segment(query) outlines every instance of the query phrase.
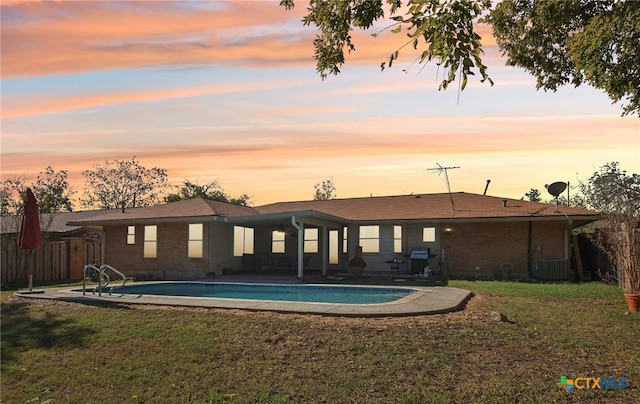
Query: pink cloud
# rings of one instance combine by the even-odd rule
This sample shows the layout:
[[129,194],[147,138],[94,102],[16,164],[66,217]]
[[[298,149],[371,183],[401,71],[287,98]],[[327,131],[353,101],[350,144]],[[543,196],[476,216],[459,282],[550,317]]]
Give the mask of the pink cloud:
[[[217,6],[213,8],[186,7],[180,2],[133,2],[35,2],[4,5],[2,34],[3,46],[2,77],[15,77],[35,75],[61,74],[108,69],[184,63],[211,63],[233,60],[239,57],[275,62],[281,60],[288,62],[297,54],[300,61],[311,60],[303,54],[311,55],[311,36],[299,41],[291,41],[292,34],[285,31],[279,35],[275,29],[270,35],[240,36],[243,31],[266,30],[269,24],[280,26],[292,20],[300,20],[303,9],[289,12],[275,2],[203,2],[202,6]],[[19,21],[12,21],[11,14],[23,14]],[[224,37],[226,31],[237,37]],[[300,52],[300,47],[306,48],[306,52]]]
[[[66,74],[91,71],[164,65],[230,63],[255,67],[314,65],[312,43],[315,32],[314,27],[304,27],[300,20],[306,11],[303,3],[292,10],[286,10],[275,1],[220,1],[199,3],[202,7],[184,7],[184,3],[167,1],[125,1],[119,2],[81,1],[75,2],[14,2],[3,4],[2,46],[2,78],[41,75]],[[347,63],[378,65],[408,40],[404,34],[382,33],[375,38],[370,35],[374,30],[364,31],[356,30],[353,35],[357,50],[347,56]],[[491,41],[486,45],[494,45],[489,29],[482,26],[478,30]],[[416,54],[407,50],[403,54],[403,60],[412,60]],[[12,20],[12,14],[22,14],[20,20]]]

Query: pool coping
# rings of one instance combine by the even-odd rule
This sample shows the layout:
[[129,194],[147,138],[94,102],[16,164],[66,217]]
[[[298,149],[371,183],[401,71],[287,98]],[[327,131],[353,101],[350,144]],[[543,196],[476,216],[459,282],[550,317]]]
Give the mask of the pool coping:
[[[388,303],[364,304],[343,304],[240,299],[173,296],[110,294],[102,292],[102,296],[91,293],[91,288],[87,288],[86,296],[77,290],[82,288],[77,286],[71,287],[39,289],[32,291],[19,291],[14,294],[24,298],[49,299],[91,304],[102,304],[106,305],[121,304],[125,305],[134,304],[192,307],[200,307],[222,309],[235,309],[253,311],[267,311],[285,313],[314,314],[333,316],[369,317],[400,316],[407,316],[439,314],[460,310],[471,296],[471,292],[463,289],[437,286],[431,287],[410,286],[395,286],[391,288],[404,288],[418,290],[416,295],[407,297]],[[314,283],[309,285],[330,286],[326,284]],[[372,287],[367,284],[360,287]],[[357,287],[358,285],[347,285]]]

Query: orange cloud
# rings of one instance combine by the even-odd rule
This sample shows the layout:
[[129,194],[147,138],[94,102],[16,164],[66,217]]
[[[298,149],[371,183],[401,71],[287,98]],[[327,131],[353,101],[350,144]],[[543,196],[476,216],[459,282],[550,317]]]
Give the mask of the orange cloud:
[[[195,64],[221,62],[233,60],[241,54],[248,59],[290,62],[294,54],[302,61],[312,59],[301,55],[311,55],[311,37],[298,41],[291,39],[295,36],[299,38],[302,27],[295,33],[274,29],[271,25],[280,28],[291,21],[300,21],[303,8],[288,12],[276,2],[249,2],[243,1],[194,3],[191,7],[184,7],[184,2],[35,2],[4,5],[2,35],[3,48],[2,73],[4,78],[36,75],[63,74],[107,69],[190,63]],[[28,15],[17,21],[11,19],[14,14]],[[269,47],[264,45],[275,38],[277,42]],[[296,51],[296,47],[306,47],[306,52]],[[260,35],[249,35],[253,29]]]
[[[314,184],[333,175],[341,197],[419,192],[446,192],[441,178],[424,171],[438,162],[463,167],[451,174],[454,190],[482,192],[485,180],[492,179],[490,194],[519,197],[533,187],[540,188],[551,180],[572,180],[578,171],[584,180],[599,166],[609,161],[621,161],[624,168],[637,173],[637,150],[628,146],[638,140],[635,121],[614,116],[567,116],[541,118],[519,117],[458,118],[455,124],[448,123],[446,118],[400,119],[394,122],[383,121],[318,123],[306,125],[286,125],[269,127],[262,131],[240,129],[190,128],[188,143],[180,141],[184,132],[183,128],[174,129],[174,144],[155,144],[128,142],[116,142],[96,149],[94,143],[124,135],[120,133],[103,134],[85,139],[92,148],[86,150],[76,142],[84,137],[74,133],[57,136],[48,143],[47,135],[33,136],[32,143],[40,145],[36,151],[3,153],[2,166],[3,180],[14,174],[25,174],[32,179],[49,164],[56,170],[68,170],[70,180],[79,192],[85,181],[81,172],[107,160],[126,160],[135,155],[144,166],[167,168],[171,183],[178,184],[186,177],[203,183],[218,179],[227,193],[235,195],[245,193],[253,195],[256,203],[311,198]],[[604,144],[599,140],[605,131],[617,134]],[[279,138],[268,136],[277,131]]]
[[[233,63],[254,68],[280,66],[314,66],[313,47],[314,27],[304,27],[300,19],[306,12],[303,2],[292,10],[286,10],[275,1],[223,1],[194,3],[188,8],[180,1],[66,2],[31,2],[3,3],[2,44],[2,78],[62,74],[164,65],[200,65],[220,63]],[[370,35],[374,30],[352,32],[357,50],[347,56],[347,64],[372,64],[377,66],[407,41],[406,35],[384,32],[374,38]],[[416,57],[416,52],[406,47],[399,63],[409,62]],[[479,30],[483,37],[492,38],[489,28],[480,25]],[[14,21],[11,16],[18,14],[26,16]],[[493,46],[496,41],[489,41],[485,46]]]

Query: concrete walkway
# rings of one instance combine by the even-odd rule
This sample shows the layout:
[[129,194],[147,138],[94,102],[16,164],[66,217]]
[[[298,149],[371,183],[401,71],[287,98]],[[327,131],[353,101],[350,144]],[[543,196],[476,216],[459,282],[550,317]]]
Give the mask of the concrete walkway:
[[[417,292],[399,300],[390,303],[372,304],[345,304],[278,301],[174,296],[132,295],[115,293],[111,296],[103,292],[101,296],[91,293],[90,288],[84,296],[79,286],[71,287],[39,289],[32,292],[20,291],[15,294],[25,298],[51,299],[83,303],[112,305],[131,304],[165,305],[230,309],[238,309],[256,311],[267,311],[293,313],[305,313],[335,316],[369,317],[384,316],[405,316],[437,314],[460,310],[471,296],[469,291],[457,288],[435,286],[431,287],[412,286],[399,284],[394,284],[393,288],[405,287],[417,290]],[[252,281],[263,283],[299,283],[292,280],[278,279],[260,279]],[[216,278],[216,281],[230,282],[232,280]],[[243,278],[241,282],[248,283],[248,278]]]

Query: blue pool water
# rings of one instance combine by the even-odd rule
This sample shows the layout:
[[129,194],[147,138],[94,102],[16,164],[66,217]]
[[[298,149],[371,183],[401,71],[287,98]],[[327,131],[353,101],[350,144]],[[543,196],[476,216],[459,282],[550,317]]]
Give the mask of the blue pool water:
[[352,304],[365,304],[388,303],[402,298],[416,292],[418,290],[407,288],[369,287],[318,285],[291,285],[269,284],[232,283],[179,282],[163,282],[150,284],[136,284],[113,288],[112,293],[120,294],[155,295],[199,297],[260,300],[306,302]]

